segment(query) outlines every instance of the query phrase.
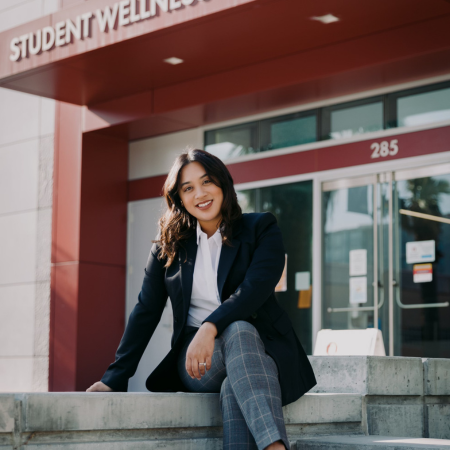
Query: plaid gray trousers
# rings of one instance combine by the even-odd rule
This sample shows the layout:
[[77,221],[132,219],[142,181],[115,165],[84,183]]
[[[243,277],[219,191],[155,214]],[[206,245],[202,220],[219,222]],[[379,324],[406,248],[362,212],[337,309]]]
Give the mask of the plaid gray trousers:
[[178,360],[178,372],[186,388],[191,392],[220,393],[220,403],[223,420],[223,450],[263,449],[275,441],[282,440],[286,448],[290,449],[284,422],[281,400],[281,391],[278,378],[278,372],[275,362],[265,351],[264,345],[255,327],[246,321],[236,321],[227,327],[220,337],[216,338],[211,368],[200,380],[192,379],[185,370],[185,361],[187,349],[195,334],[196,328],[188,335]]

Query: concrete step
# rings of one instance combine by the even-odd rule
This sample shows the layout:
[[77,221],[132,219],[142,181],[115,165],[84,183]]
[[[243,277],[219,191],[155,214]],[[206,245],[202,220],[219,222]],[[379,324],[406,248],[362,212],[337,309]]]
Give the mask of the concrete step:
[[450,359],[445,359],[405,357],[355,356],[309,356],[312,365],[318,382],[311,392],[324,393],[357,393],[365,395],[422,396],[450,396]]
[[450,440],[438,439],[414,438],[391,437],[381,436],[362,436],[354,435],[348,436],[342,435],[340,436],[307,437],[297,440],[293,450],[340,450],[344,449],[353,450],[379,450],[383,449],[390,450],[412,450],[416,449],[429,450],[435,450],[439,449],[450,450]]
[[[26,443],[28,449],[75,450],[111,450],[194,449],[217,450],[221,449],[222,421],[218,394],[202,394],[176,393],[172,394],[142,393],[26,393],[22,394],[0,394],[0,450],[10,450]],[[362,396],[358,394],[307,394],[296,402],[283,408],[289,437],[293,440],[304,434],[330,434],[339,430],[348,434],[362,432]]]

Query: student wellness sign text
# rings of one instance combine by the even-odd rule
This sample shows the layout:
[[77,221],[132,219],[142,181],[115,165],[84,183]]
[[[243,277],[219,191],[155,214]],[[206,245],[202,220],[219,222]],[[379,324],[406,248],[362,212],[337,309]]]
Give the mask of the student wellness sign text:
[[111,6],[107,6],[103,10],[99,9],[94,12],[87,12],[76,17],[74,21],[69,19],[57,23],[53,26],[47,26],[39,30],[12,39],[10,43],[10,60],[14,61],[49,50],[54,47],[59,47],[71,43],[73,39],[80,40],[90,36],[92,22],[96,21],[101,32],[106,32],[115,27],[117,22],[118,26],[124,26],[156,16],[158,8],[164,12],[178,9],[184,6],[190,6],[202,0],[123,0]]

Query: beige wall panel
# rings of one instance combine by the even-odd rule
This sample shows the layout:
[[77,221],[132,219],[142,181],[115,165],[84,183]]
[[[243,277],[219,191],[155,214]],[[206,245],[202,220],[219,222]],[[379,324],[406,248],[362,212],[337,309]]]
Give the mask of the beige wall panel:
[[8,146],[0,147],[0,215],[13,213],[38,208],[39,151],[39,139],[34,139],[7,145]]
[[27,140],[39,137],[39,121],[40,101],[39,97],[6,89],[0,88],[0,147],[13,142]]
[[33,356],[34,352],[34,346],[35,284],[28,284],[26,285],[0,286],[0,357],[23,356]]
[[4,216],[0,216],[0,247],[2,250],[0,253],[0,285],[9,285],[14,284],[35,282],[36,276],[37,212],[38,211],[27,212]]
[[34,358],[30,357],[16,358],[8,358],[0,357],[0,372],[2,375],[0,378],[0,392],[28,392],[32,391]]

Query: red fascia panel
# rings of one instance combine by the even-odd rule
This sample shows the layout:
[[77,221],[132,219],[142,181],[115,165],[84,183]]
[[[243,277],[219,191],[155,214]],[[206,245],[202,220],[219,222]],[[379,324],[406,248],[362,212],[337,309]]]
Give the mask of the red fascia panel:
[[[76,384],[73,390],[83,391],[100,379],[108,367],[114,360],[114,356],[124,330],[125,318],[125,290],[126,270],[125,266],[110,266],[103,264],[80,263],[79,268],[80,277],[78,303],[78,330],[76,336],[77,343],[76,368]],[[109,246],[114,247],[122,244],[111,241]]]
[[134,201],[146,199],[151,198],[159,197],[163,195],[163,188],[167,175],[159,175],[157,176],[134,180],[128,181],[128,201]]
[[80,222],[80,260],[84,262],[124,266],[126,261],[127,194],[128,162],[128,141],[92,133],[83,134],[83,149]]

